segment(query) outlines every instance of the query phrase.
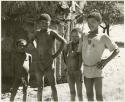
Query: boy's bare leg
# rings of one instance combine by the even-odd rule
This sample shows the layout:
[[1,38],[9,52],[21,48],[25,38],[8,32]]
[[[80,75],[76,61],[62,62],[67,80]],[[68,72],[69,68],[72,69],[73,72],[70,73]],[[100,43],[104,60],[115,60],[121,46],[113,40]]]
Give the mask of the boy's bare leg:
[[39,86],[41,87],[38,87],[37,98],[38,101],[42,101],[42,95],[43,87]]
[[96,78],[94,79],[95,85],[96,97],[97,101],[103,101],[102,90],[102,78],[100,77],[98,78]]
[[18,88],[19,87],[14,87],[16,88],[12,89],[10,100],[12,102],[13,102],[17,92]]
[[12,87],[11,94],[10,101],[13,102],[17,92],[19,86],[21,82],[19,78],[19,80],[17,79],[16,78]]
[[88,101],[94,101],[94,94],[93,89],[94,79],[90,78],[88,78],[84,77],[84,81],[87,95]]
[[39,69],[36,74],[36,78],[38,86],[37,96],[37,100],[40,101],[42,101],[42,97],[43,85],[43,74],[42,72],[41,74]]
[[46,73],[47,78],[51,86],[52,94],[54,101],[58,101],[58,98],[56,86],[55,87],[56,81],[54,73],[54,69],[50,68]]
[[82,76],[82,72],[80,71],[79,71],[74,74],[76,74],[75,77],[77,90],[79,101],[83,101],[82,86],[82,82],[83,82]]
[[52,94],[54,101],[58,101],[58,97],[56,87],[55,85],[51,85],[52,93]]
[[26,102],[27,94],[27,86],[23,85],[23,101]]
[[68,75],[68,81],[70,90],[71,100],[71,101],[75,101],[76,94],[75,87],[75,83],[74,79],[70,79],[72,78]]
[[25,77],[25,82],[27,83],[23,83],[23,102],[26,102],[27,94],[28,81],[28,77],[29,76]]
[[82,83],[83,82],[80,81],[76,82],[76,84],[78,95],[79,101],[83,101],[83,97],[82,90]]

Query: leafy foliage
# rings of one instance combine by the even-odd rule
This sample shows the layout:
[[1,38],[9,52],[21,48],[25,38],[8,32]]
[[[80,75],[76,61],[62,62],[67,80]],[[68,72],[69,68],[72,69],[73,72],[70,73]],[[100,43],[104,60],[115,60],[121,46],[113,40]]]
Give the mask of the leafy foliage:
[[[117,22],[118,22],[119,18],[124,15],[122,14],[121,13],[117,5],[118,5],[119,2],[117,1],[87,1],[87,5],[85,5],[85,8],[83,10],[87,16],[91,11],[94,11],[95,10],[101,13],[103,22],[106,22],[104,23],[108,22],[110,24]],[[125,2],[121,2],[119,3],[123,3]]]
[[41,1],[43,2],[39,1],[2,1],[2,20],[12,19],[17,20],[23,22],[25,22],[27,19],[32,20],[37,19],[39,17],[40,13],[44,13],[45,12],[49,14],[51,14],[49,15],[53,18],[55,17],[55,13],[56,7],[58,2],[54,1]]

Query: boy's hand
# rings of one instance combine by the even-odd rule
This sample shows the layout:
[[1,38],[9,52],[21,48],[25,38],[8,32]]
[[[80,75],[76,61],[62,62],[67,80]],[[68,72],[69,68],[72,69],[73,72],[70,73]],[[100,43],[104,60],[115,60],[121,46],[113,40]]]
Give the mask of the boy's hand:
[[102,59],[101,61],[97,63],[97,68],[99,69],[103,69],[104,67],[108,62],[108,60],[106,59]]
[[22,77],[21,80],[24,86],[27,86],[27,83],[24,77]]

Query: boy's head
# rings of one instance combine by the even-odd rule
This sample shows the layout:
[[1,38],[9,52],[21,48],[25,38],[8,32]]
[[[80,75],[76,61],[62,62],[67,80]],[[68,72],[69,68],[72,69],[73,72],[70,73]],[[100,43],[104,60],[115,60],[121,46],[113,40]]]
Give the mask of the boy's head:
[[25,52],[26,44],[27,46],[27,41],[24,39],[18,39],[16,42],[16,47],[18,52]]
[[77,29],[74,28],[71,32],[70,37],[72,42],[74,43],[78,43],[80,38],[80,34],[77,30]]
[[39,23],[41,28],[44,29],[46,29],[50,26],[51,18],[49,14],[43,13],[45,14],[41,14],[38,20]]
[[91,31],[93,31],[98,29],[98,27],[102,21],[102,17],[100,13],[98,12],[92,12],[92,14],[91,12],[87,18],[88,25]]

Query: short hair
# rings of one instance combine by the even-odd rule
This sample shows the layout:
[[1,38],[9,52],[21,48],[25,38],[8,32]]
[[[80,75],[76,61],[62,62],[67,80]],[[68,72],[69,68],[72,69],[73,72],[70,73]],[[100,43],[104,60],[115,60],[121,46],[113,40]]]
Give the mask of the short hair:
[[102,21],[102,17],[100,13],[98,12],[92,12],[88,15],[87,19],[91,18],[95,18],[100,24]]
[[41,14],[38,20],[38,21],[43,20],[50,21],[51,23],[51,18],[49,14],[43,13],[45,14]]
[[18,39],[16,42],[16,46],[20,45],[18,44],[25,46],[27,45],[27,41],[24,39]]
[[76,33],[81,37],[81,35],[78,30],[77,28],[73,28],[70,34],[70,37],[74,31]]
[[77,28],[73,28],[71,31],[71,33],[76,32],[77,33],[78,32]]

